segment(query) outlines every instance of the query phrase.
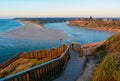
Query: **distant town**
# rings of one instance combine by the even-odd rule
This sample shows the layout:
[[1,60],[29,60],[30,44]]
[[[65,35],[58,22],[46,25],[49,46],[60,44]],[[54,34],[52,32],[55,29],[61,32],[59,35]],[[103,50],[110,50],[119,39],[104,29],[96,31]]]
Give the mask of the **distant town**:
[[95,18],[91,16],[88,18],[79,18],[79,20],[95,20],[108,21],[120,21],[120,18],[112,18],[108,17],[104,18],[105,17],[101,18],[96,18],[95,16]]
[[98,17],[94,17],[90,16],[91,17],[53,17],[51,18],[47,17],[43,18],[45,17],[39,18],[13,18],[16,20],[20,20],[18,19],[23,20],[30,20],[37,21],[38,20],[42,22],[40,23],[50,23],[59,22],[63,22],[75,20],[94,20],[107,21],[120,21],[120,18],[115,17],[117,18],[112,17],[114,18],[108,17],[100,17],[102,18]]

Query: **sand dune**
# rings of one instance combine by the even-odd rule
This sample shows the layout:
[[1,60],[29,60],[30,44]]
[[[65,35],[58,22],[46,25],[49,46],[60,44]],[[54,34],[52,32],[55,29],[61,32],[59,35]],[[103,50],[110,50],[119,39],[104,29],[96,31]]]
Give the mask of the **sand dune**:
[[52,29],[48,29],[43,27],[30,22],[24,21],[20,21],[25,25],[23,27],[10,31],[3,34],[3,35],[13,38],[21,39],[34,40],[57,40],[64,39],[68,38],[67,34],[64,33],[64,32],[57,30]]

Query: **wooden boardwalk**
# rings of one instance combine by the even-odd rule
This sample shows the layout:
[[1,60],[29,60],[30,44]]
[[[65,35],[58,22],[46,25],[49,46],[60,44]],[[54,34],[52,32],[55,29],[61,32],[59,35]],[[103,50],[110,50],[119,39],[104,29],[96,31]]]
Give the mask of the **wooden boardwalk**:
[[55,81],[74,81],[78,78],[81,73],[83,68],[82,69],[84,62],[84,60],[80,57],[79,53],[75,52],[76,51],[71,51],[70,54],[70,59],[64,71],[59,77],[54,80]]
[[[15,74],[4,78],[0,79],[0,81],[49,81],[54,78],[58,75],[61,74],[61,75],[54,80],[52,81],[75,81],[80,75],[83,69],[84,61],[85,60],[80,57],[81,56],[83,55],[82,50],[80,44],[75,43],[71,43],[73,44],[67,45],[65,44],[59,47],[60,48],[55,48],[48,50],[42,50],[30,52],[20,54],[16,57],[18,58],[16,59],[21,58],[33,59],[42,60],[44,58],[49,58],[47,57],[51,58],[51,60],[47,62],[41,64],[28,69]],[[6,65],[6,63],[2,63],[4,64],[0,66],[1,67],[5,67],[9,64]],[[10,59],[6,62],[10,61],[10,63],[12,63],[15,61]],[[69,58],[70,55],[70,60]],[[76,51],[73,51],[74,50]]]

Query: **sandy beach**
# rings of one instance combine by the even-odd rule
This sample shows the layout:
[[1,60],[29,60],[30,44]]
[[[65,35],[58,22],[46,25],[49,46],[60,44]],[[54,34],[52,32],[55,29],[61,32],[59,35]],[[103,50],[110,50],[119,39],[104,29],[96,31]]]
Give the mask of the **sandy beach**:
[[24,23],[24,26],[20,28],[13,30],[7,32],[3,34],[3,35],[13,38],[21,39],[32,40],[54,40],[67,39],[68,38],[67,34],[64,33],[64,32],[57,30],[44,28],[44,27],[31,22],[25,21],[20,21],[23,25]]

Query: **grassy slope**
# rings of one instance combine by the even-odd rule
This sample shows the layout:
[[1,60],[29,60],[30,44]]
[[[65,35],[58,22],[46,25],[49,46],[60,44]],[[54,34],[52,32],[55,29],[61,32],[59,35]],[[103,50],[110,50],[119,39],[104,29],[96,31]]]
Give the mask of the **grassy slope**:
[[[97,29],[102,30],[113,31],[120,32],[120,21],[109,21],[95,20],[72,20],[74,21],[70,21],[68,24],[68,25],[75,26],[83,27]],[[101,25],[101,23],[102,23],[102,24]]]
[[44,58],[44,59],[40,61],[32,59],[19,59],[11,64],[7,67],[1,71],[0,72],[0,78],[2,78],[10,75],[15,74],[21,71],[28,69],[37,65],[41,64],[50,60],[50,58]]
[[120,74],[120,34],[116,34],[116,35],[111,36],[106,42],[96,49],[94,53],[95,53],[95,58],[94,58],[97,64],[99,64],[98,67],[97,66],[95,73],[94,71],[93,81],[120,81],[120,76],[119,78]]

